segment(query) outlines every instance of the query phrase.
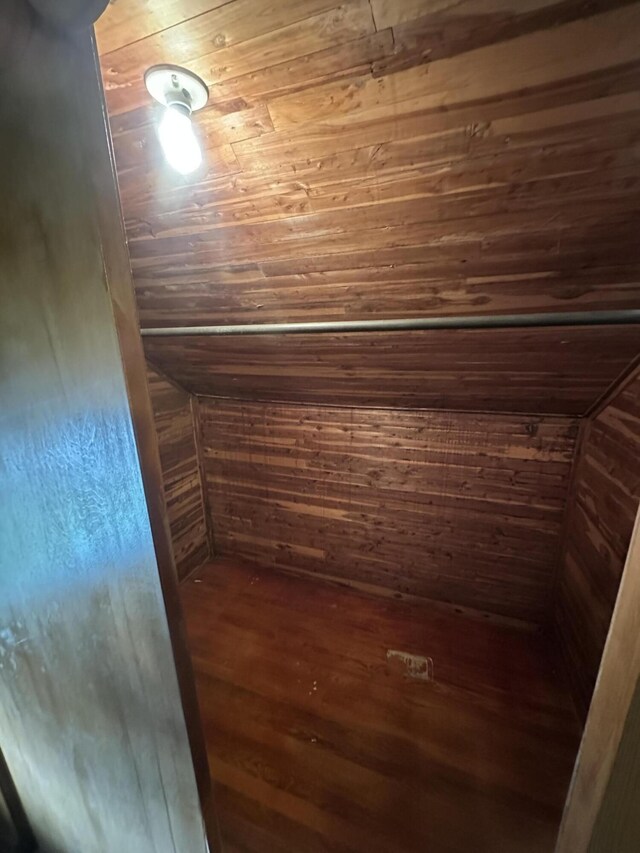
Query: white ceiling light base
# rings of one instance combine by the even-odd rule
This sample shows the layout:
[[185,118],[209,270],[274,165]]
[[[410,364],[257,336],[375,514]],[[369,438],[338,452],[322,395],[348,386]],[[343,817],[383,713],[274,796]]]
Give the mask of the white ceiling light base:
[[196,171],[202,163],[202,152],[191,122],[191,113],[205,106],[208,99],[208,89],[199,77],[185,69],[170,65],[158,65],[151,68],[146,72],[144,78],[147,89],[154,99],[166,107],[157,128],[159,140],[167,162],[179,173],[186,175]]
[[146,88],[153,98],[165,106],[170,106],[178,104],[188,108],[189,112],[197,111],[205,106],[208,100],[209,94],[207,86],[198,76],[184,68],[167,64],[153,66],[148,69],[144,76]]

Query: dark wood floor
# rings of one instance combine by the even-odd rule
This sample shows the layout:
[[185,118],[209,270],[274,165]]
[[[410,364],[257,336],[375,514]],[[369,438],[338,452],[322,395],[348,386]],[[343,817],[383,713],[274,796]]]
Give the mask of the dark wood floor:
[[[223,558],[202,568],[183,585],[182,594],[226,853],[355,853],[551,853],[578,743],[578,727],[571,701],[542,638],[507,626],[490,624],[438,608],[368,597],[350,590],[290,577]],[[407,665],[389,650],[432,658],[433,680],[409,677]]]

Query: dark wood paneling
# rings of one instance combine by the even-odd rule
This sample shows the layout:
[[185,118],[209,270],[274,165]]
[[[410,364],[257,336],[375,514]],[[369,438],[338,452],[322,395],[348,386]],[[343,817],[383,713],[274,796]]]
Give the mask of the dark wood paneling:
[[250,403],[226,400],[202,400],[200,409],[204,440],[205,470],[219,553],[238,555],[261,563],[378,588],[390,595],[410,594],[536,623],[548,616],[576,423],[568,419],[348,409]]
[[586,715],[598,671],[640,498],[640,372],[626,385],[586,427],[576,465],[573,499],[569,507],[558,600],[557,626],[568,663],[579,709]]
[[[134,275],[143,326],[289,321],[640,307],[639,168],[636,152],[640,122],[640,4],[620,0],[467,0],[461,3],[425,3],[420,0],[280,0],[157,2],[110,6],[98,28]],[[208,156],[202,170],[185,180],[165,166],[155,134],[156,115],[141,79],[149,64],[169,60],[188,65],[210,84],[210,105],[194,118]]]
[[192,392],[207,395],[269,400],[368,406],[413,407],[581,415],[607,388],[640,349],[639,327],[583,328],[429,331],[391,333],[323,334],[204,337],[145,338],[145,349],[150,359]]
[[576,310],[611,310],[634,306],[640,289],[640,274],[636,268],[626,267],[553,272],[544,269],[544,263],[527,273],[501,275],[497,273],[489,274],[486,261],[478,274],[449,271],[435,263],[398,264],[360,269],[322,269],[321,257],[316,270],[267,277],[255,266],[215,270],[215,287],[209,283],[212,275],[208,270],[142,275],[137,277],[136,288],[140,320],[143,327],[241,324],[259,319],[262,323],[325,320],[380,319],[380,303],[384,304],[385,319],[409,317],[484,314],[564,312],[575,306]]
[[640,515],[639,511],[631,539],[599,673],[565,807],[556,853],[633,853],[640,848],[640,814],[636,795],[640,789],[640,626]]
[[157,431],[163,476],[163,482],[175,562],[179,578],[183,578],[210,557],[209,542],[201,479],[190,394],[176,386],[149,365],[148,370],[148,380]]
[[[263,853],[551,853],[578,742],[578,728],[568,689],[561,683],[542,639],[534,634],[467,619],[429,606],[376,600],[347,590],[289,577],[224,558],[199,570],[182,588],[226,852]],[[432,659],[433,682],[411,679],[402,664],[386,659],[392,649]]]
[[[138,853],[203,853],[207,847],[185,717],[185,674],[175,672],[181,644],[164,607],[172,565],[153,498],[148,507],[144,490],[160,476],[155,444],[140,453],[135,442],[144,443],[151,420],[139,334],[135,333],[135,309],[103,114],[104,104],[89,32],[76,29],[67,35],[33,17],[34,29],[17,62],[3,68],[3,82],[13,97],[0,99],[1,198],[9,200],[0,217],[0,362],[2,507],[0,525],[0,746],[41,852],[79,850],[88,853],[134,850]],[[49,3],[54,19],[77,7],[86,13],[87,3]],[[142,389],[134,401],[127,394]]]

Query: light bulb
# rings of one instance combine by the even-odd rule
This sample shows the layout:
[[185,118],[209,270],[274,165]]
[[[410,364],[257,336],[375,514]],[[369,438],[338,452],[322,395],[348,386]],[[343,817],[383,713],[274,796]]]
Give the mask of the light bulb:
[[158,127],[158,135],[167,162],[177,171],[182,174],[189,174],[198,168],[202,161],[202,155],[199,143],[194,132],[188,111],[180,105],[168,105]]

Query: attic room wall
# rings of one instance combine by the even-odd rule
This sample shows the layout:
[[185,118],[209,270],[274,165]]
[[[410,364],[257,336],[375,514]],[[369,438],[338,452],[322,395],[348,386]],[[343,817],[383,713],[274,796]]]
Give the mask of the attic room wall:
[[401,408],[415,408],[535,414],[583,415],[599,399],[639,353],[638,327],[624,324],[615,328],[596,327],[380,332],[349,334],[296,334],[145,337],[145,351],[149,359],[193,394],[259,400]]
[[[243,0],[197,4],[135,0],[113,3],[96,27],[142,330],[215,324],[414,318],[446,315],[638,309],[640,280],[638,119],[640,115],[640,3],[623,0],[474,0],[430,4],[417,0]],[[583,415],[638,353],[637,327],[568,326],[561,328],[427,333],[145,338],[147,357],[193,394],[295,403],[400,407],[514,413],[569,416]],[[166,61],[185,64],[209,85],[210,103],[193,118],[204,152],[203,167],[185,179],[166,165],[157,138],[158,109],[144,89],[143,74],[150,65]]]
[[626,557],[640,497],[640,370],[632,378],[586,426],[579,448],[569,508],[559,586],[556,622],[561,643],[568,665],[577,704],[582,714],[586,716],[596,679]]
[[572,418],[339,407],[200,398],[204,465],[218,553],[242,557],[261,564],[335,579],[397,597],[409,594],[537,624],[548,620],[577,421]]
[[[638,161],[635,151],[640,103],[640,5],[617,0],[470,0],[432,4],[413,0],[281,0],[238,0],[197,5],[158,2],[157,15],[140,3],[113,3],[97,29],[142,326],[407,317],[453,314],[638,307]],[[164,167],[154,127],[158,115],[142,84],[145,68],[164,61],[186,64],[210,86],[210,104],[198,114],[196,124],[206,150],[206,166],[188,182]]]
[[147,375],[158,439],[166,503],[176,567],[179,579],[183,578],[209,558],[211,554],[208,520],[205,508],[196,437],[196,426],[191,395],[167,379],[148,364]]

